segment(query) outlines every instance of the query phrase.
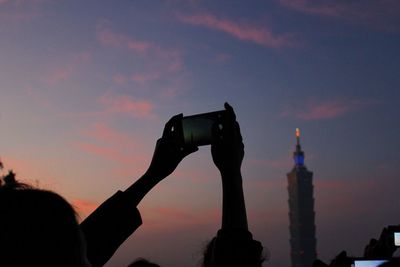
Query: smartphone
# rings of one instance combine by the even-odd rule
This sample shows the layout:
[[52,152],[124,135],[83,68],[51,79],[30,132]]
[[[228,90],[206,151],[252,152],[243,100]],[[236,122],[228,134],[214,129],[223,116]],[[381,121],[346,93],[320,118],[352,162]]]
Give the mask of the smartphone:
[[394,244],[397,248],[398,247],[400,246],[400,232],[394,232]]
[[352,264],[351,267],[378,267],[382,264],[388,261],[386,260],[375,260],[359,259],[355,259]]
[[202,146],[211,144],[212,140],[212,128],[215,123],[220,123],[219,128],[223,127],[222,122],[226,114],[226,110],[218,111],[188,116],[183,117],[182,120],[183,144],[187,145]]

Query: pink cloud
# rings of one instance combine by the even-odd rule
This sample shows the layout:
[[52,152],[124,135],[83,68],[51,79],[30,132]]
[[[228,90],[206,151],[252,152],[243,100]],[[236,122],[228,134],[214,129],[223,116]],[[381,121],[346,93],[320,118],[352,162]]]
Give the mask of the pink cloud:
[[379,210],[379,207],[375,207],[381,202],[374,203],[373,199],[376,199],[379,195],[384,194],[386,188],[385,184],[392,184],[385,178],[381,177],[381,178],[372,180],[370,179],[314,179],[315,196],[317,200],[316,203],[316,208],[321,217],[330,218],[334,217],[343,218],[349,218],[358,214],[367,213],[371,210]]
[[71,58],[64,66],[60,67],[49,73],[45,79],[46,82],[52,85],[68,80],[73,74],[77,73],[82,64],[87,63],[90,59],[91,55],[87,52],[83,52],[72,56]]
[[116,144],[124,144],[124,146],[130,145],[128,146],[133,147],[135,146],[132,140],[132,136],[125,133],[123,133],[112,128],[106,124],[104,123],[95,123],[87,130],[83,131],[84,135],[94,139],[94,140],[107,143]]
[[172,72],[177,72],[182,70],[183,60],[182,62],[181,54],[178,50],[174,49],[166,49],[162,47],[151,42],[137,40],[130,36],[113,32],[111,29],[102,26],[98,26],[98,39],[102,45],[117,48],[123,48],[137,52],[140,55],[145,56],[156,65],[163,65],[165,70]]
[[300,112],[297,116],[301,119],[306,120],[310,120],[327,119],[339,117],[347,113],[351,110],[356,108],[352,103],[330,102],[326,102],[324,103],[320,103],[316,105],[309,107],[309,109],[308,110],[304,112]]
[[162,91],[160,92],[159,97],[164,100],[169,100],[174,99],[178,96],[182,94],[183,94],[189,90],[192,84],[186,80],[186,76],[184,75],[180,75],[175,77],[171,81],[170,79],[169,83],[164,86]]
[[238,23],[234,21],[226,19],[221,19],[211,14],[204,14],[188,15],[178,15],[178,18],[182,21],[189,24],[201,26],[224,32],[240,40],[251,42],[267,47],[277,48],[282,47],[291,46],[295,44],[288,34],[282,35],[276,35],[271,32],[271,30],[265,27],[253,26]]
[[286,117],[294,117],[298,119],[305,120],[316,120],[331,119],[340,117],[344,115],[353,111],[359,110],[366,107],[377,104],[379,102],[367,100],[362,101],[358,100],[334,100],[318,102],[311,100],[305,106],[298,110],[293,110],[293,108],[286,108],[281,114],[281,116]]
[[329,16],[338,16],[347,10],[347,5],[342,2],[329,1],[327,2],[322,2],[306,0],[278,0],[281,4],[289,8],[302,12],[310,14],[322,15]]
[[398,15],[400,11],[400,2],[396,0],[385,0],[377,1],[373,0],[357,1],[331,1],[299,0],[278,0],[283,6],[303,13],[340,19],[359,24],[363,24],[376,29],[388,31],[399,31],[398,25],[400,20]]
[[[33,159],[35,158],[26,159],[20,156],[16,157],[2,156],[2,161],[4,165],[3,174],[5,174],[9,170],[13,170],[16,174],[17,179],[22,182],[44,189],[57,191],[58,184],[55,179],[56,176],[53,170],[44,164],[41,159]],[[50,166],[55,166],[57,163],[54,159],[46,159],[46,163],[52,165]],[[2,174],[0,171],[0,175]]]
[[30,21],[41,16],[43,12],[42,13],[41,7],[43,3],[48,2],[45,0],[12,0],[14,1],[8,0],[0,0],[0,5],[6,7],[6,9],[0,11],[0,19],[5,20],[8,22],[23,22]]
[[167,85],[180,78],[184,69],[184,62],[181,49],[165,47],[155,43],[147,41],[139,40],[129,35],[114,32],[107,24],[102,23],[97,26],[97,37],[99,42],[104,46],[128,52],[128,56],[132,56],[141,60],[142,60],[141,71],[130,74],[116,75],[113,78],[114,84],[123,85],[130,81],[135,83],[135,86],[148,86],[151,82],[160,80]]
[[176,49],[165,49],[158,46],[155,50],[155,54],[158,59],[165,64],[165,70],[171,73],[178,73],[182,71],[183,69],[183,60],[181,55],[181,51],[180,51]]
[[99,203],[96,203],[88,200],[80,199],[73,199],[69,201],[78,213],[82,219],[92,213],[99,205]]
[[131,115],[135,117],[149,117],[153,116],[153,111],[154,107],[152,103],[147,101],[134,99],[133,97],[126,95],[115,95],[108,93],[100,97],[99,102],[105,107],[105,113],[112,114],[124,114]]
[[144,170],[149,159],[147,154],[143,152],[143,148],[140,142],[138,142],[134,135],[119,131],[119,130],[111,127],[105,123],[100,122],[91,125],[86,129],[80,132],[82,136],[82,140],[71,142],[72,146],[81,151],[97,157],[102,160],[105,160],[109,162],[117,163],[118,165],[113,166],[114,170],[112,172],[121,176],[131,175],[140,170]]
[[213,208],[201,210],[197,210],[196,212],[185,209],[185,208],[160,207],[158,208],[152,208],[144,210],[141,213],[146,225],[154,231],[163,231],[167,230],[176,229],[177,226],[187,228],[185,227],[190,227],[203,225],[214,225],[218,224],[221,219],[221,210],[219,209]]
[[189,181],[194,184],[202,184],[209,183],[212,178],[214,177],[211,177],[205,173],[200,171],[188,170],[184,170],[177,168],[174,172],[174,177],[183,181]]
[[132,50],[139,53],[146,53],[149,49],[153,47],[153,43],[136,40],[131,37],[122,34],[118,34],[111,31],[110,29],[98,26],[98,30],[97,35],[98,39],[102,45],[114,47],[125,48]]
[[113,77],[113,82],[118,85],[125,85],[127,83],[127,79],[124,75],[120,74],[115,74]]
[[155,72],[156,73],[137,73],[132,75],[131,79],[135,82],[139,83],[144,84],[150,81],[158,80],[159,79],[161,75],[160,74]]
[[32,87],[29,86],[25,88],[24,92],[24,96],[26,97],[36,105],[42,108],[45,108],[49,110],[55,110],[56,108],[52,102],[49,98],[50,97],[42,92],[42,91]]
[[167,218],[172,218],[175,220],[192,221],[190,222],[195,221],[195,217],[194,214],[187,213],[187,212],[181,209],[169,207],[170,208],[164,207],[159,207],[161,208],[157,208],[152,212],[155,212],[160,216],[164,218],[169,217]]
[[225,63],[230,61],[232,59],[232,55],[224,53],[221,53],[216,56],[216,61],[221,63]]
[[80,150],[85,152],[99,157],[108,160],[122,164],[131,164],[138,161],[136,156],[131,154],[132,153],[125,153],[114,147],[96,145],[96,144],[80,142],[74,142],[73,145]]
[[153,113],[154,107],[153,103],[145,100],[137,99],[129,95],[125,95],[115,94],[108,92],[103,95],[97,99],[98,104],[101,106],[96,110],[84,112],[74,112],[62,113],[63,116],[72,118],[79,117],[79,118],[86,117],[93,117],[104,118],[105,116],[118,115],[124,115],[131,116],[137,118],[154,118],[155,114]]

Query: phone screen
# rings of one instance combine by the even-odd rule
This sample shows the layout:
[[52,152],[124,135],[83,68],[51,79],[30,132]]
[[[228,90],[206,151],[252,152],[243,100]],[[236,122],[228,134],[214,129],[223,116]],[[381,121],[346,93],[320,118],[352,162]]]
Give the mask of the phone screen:
[[216,111],[218,112],[213,112],[184,117],[182,119],[182,124],[184,143],[186,144],[199,146],[211,144],[212,136],[212,128],[215,122],[222,119],[222,117],[225,111]]
[[353,265],[352,263],[352,267],[377,267],[386,262],[388,261],[386,260],[355,260]]
[[394,232],[394,242],[395,246],[400,246],[400,232]]

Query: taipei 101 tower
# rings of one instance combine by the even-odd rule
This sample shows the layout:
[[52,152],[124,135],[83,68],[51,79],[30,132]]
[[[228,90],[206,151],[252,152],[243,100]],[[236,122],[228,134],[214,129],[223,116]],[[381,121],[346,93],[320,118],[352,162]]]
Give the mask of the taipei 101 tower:
[[313,178],[313,173],[307,170],[306,166],[304,164],[304,153],[301,148],[300,141],[300,133],[299,129],[296,129],[296,138],[297,140],[296,149],[294,153],[294,160],[295,164],[291,172],[287,174],[288,181],[289,205],[290,235],[291,259],[292,267],[311,267],[316,257],[315,215],[314,209],[313,186],[312,180]]

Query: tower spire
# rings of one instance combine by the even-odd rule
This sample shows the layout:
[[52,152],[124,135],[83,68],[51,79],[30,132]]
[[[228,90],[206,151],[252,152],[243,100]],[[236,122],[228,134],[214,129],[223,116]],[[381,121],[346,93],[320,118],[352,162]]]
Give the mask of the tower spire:
[[295,163],[295,167],[303,167],[304,165],[304,153],[301,149],[300,140],[300,129],[298,128],[296,128],[296,149],[294,153],[293,152],[293,156]]
[[297,146],[300,146],[300,129],[298,128],[296,128],[296,132]]

